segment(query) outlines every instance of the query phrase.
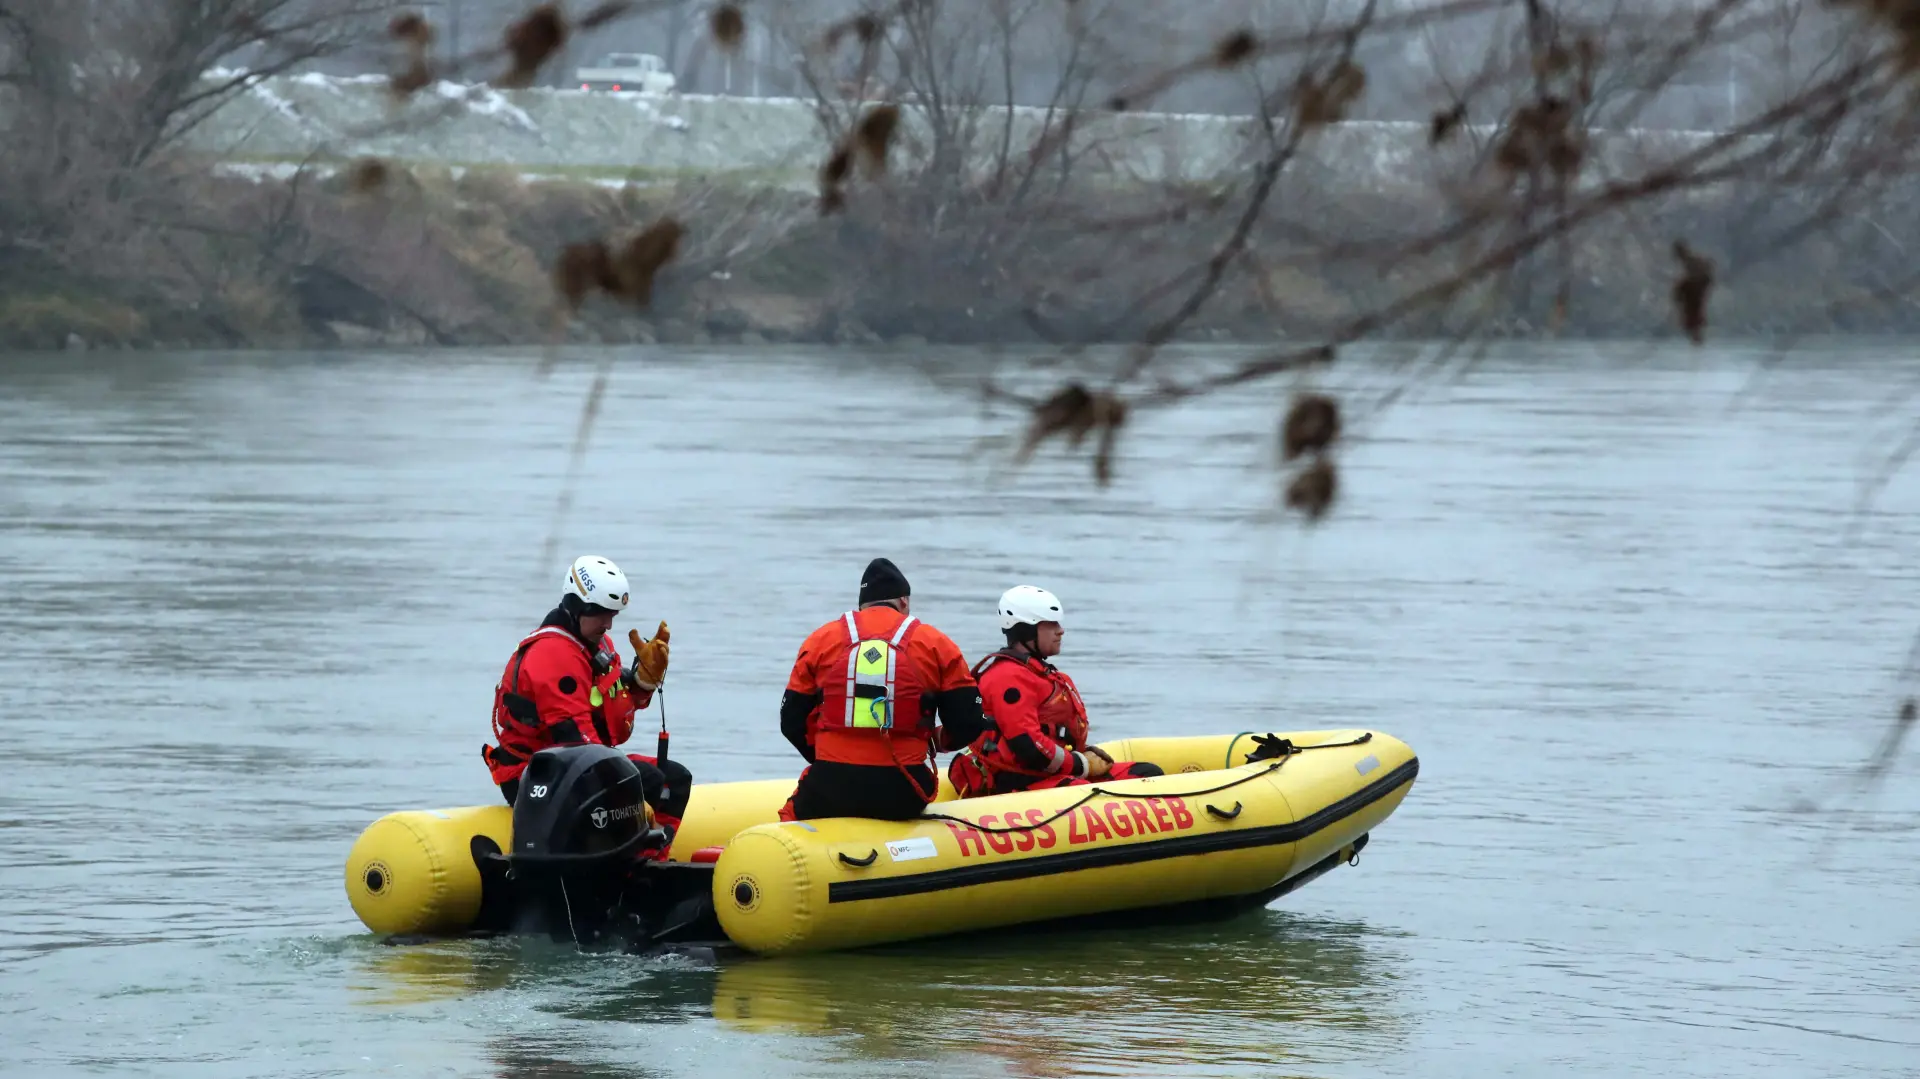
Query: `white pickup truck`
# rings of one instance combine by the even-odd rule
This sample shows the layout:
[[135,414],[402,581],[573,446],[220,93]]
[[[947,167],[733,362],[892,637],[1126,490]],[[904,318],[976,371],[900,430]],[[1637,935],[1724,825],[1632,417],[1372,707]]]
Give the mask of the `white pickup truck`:
[[627,53],[611,53],[601,58],[599,66],[581,67],[576,70],[576,79],[582,90],[603,90],[660,94],[670,93],[676,85],[675,77],[667,70],[661,57],[651,54]]

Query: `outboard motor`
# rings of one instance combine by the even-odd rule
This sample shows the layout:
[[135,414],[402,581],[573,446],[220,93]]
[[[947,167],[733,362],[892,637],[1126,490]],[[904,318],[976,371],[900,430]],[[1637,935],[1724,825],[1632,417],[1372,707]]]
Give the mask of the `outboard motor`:
[[512,848],[507,856],[514,885],[517,932],[541,933],[585,947],[599,943],[620,916],[621,900],[636,869],[636,859],[643,850],[666,845],[666,833],[654,828],[639,769],[619,750],[594,743],[548,748],[533,754],[521,778],[513,809]]

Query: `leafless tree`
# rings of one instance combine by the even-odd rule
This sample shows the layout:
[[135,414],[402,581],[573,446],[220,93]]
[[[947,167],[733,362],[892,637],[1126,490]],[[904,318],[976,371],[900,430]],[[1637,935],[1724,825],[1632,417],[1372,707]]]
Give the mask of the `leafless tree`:
[[[195,226],[178,198],[184,178],[166,155],[177,140],[234,95],[259,81],[362,41],[382,28],[388,0],[208,0],[143,3],[132,0],[0,0],[0,138],[8,148],[0,158],[0,275],[56,270],[116,277],[116,266],[153,284],[180,272],[179,245],[193,240],[168,231]],[[219,69],[228,60],[244,62],[244,69]]]

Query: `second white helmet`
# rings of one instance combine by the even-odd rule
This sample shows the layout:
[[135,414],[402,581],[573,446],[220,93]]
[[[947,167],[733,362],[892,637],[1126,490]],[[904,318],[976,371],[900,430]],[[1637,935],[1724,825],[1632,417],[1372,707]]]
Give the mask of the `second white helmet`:
[[630,589],[627,579],[620,569],[607,559],[596,556],[581,556],[575,560],[567,573],[564,586],[566,593],[574,595],[587,604],[613,611],[623,610],[629,605]]
[[1000,623],[1003,631],[1024,624],[1038,625],[1045,622],[1063,623],[1060,602],[1051,592],[1031,585],[1020,585],[1007,590],[999,600]]

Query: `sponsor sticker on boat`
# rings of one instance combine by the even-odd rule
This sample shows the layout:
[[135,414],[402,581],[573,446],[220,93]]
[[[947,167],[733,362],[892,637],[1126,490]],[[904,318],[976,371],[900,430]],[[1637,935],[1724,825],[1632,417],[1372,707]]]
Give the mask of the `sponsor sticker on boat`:
[[1370,754],[1355,764],[1356,771],[1363,776],[1368,774],[1379,766],[1380,763],[1375,755]]
[[935,857],[938,851],[931,837],[916,837],[907,840],[888,842],[886,848],[892,861],[902,862]]

